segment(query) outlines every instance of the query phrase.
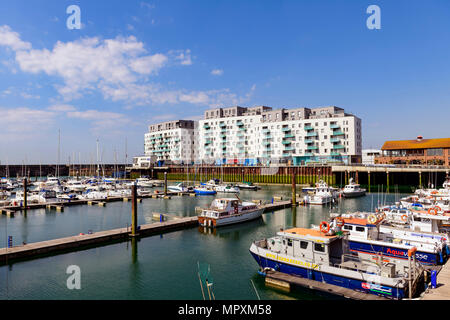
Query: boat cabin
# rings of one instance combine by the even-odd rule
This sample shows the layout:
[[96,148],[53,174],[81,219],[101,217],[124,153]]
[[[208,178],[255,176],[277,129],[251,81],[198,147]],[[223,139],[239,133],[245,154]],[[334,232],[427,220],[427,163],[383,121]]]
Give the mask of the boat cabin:
[[329,264],[337,264],[341,262],[341,258],[344,252],[342,242],[338,236],[328,236],[318,230],[301,228],[294,228],[278,232],[276,237],[271,238],[267,240],[267,249],[275,253],[286,254],[293,257],[297,257],[312,263]]

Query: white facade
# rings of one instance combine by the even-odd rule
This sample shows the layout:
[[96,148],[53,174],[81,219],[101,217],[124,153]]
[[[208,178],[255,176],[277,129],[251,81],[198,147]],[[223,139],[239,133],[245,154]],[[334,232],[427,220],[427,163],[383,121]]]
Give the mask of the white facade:
[[192,162],[198,158],[197,147],[197,123],[194,121],[179,120],[179,121],[166,122],[149,126],[149,131],[151,132],[145,134],[145,156],[156,156],[157,161],[162,160],[166,161],[169,160],[175,163],[183,163],[187,164]]
[[366,149],[362,150],[362,164],[375,164],[375,157],[377,156],[381,156],[382,152],[381,150],[377,149]]
[[176,122],[171,123],[171,129],[166,129],[167,123],[150,126],[151,132],[145,135],[145,148],[146,155],[156,155],[159,160],[185,161],[183,162],[200,161],[207,163],[216,163],[219,159],[222,163],[226,159],[258,159],[258,162],[291,160],[296,159],[303,162],[324,160],[339,161],[362,155],[361,119],[351,114],[345,113],[343,109],[332,106],[317,108],[278,109],[274,110],[269,107],[261,106],[248,108],[239,107],[221,108],[206,111],[204,119],[197,122],[194,128],[175,128]]

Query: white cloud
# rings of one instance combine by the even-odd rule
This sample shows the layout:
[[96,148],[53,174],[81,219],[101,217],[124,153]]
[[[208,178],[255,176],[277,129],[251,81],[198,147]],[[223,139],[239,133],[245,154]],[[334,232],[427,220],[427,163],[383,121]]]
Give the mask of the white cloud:
[[44,130],[53,123],[55,117],[55,113],[50,111],[42,110],[37,110],[31,109],[27,107],[23,107],[11,109],[5,108],[0,107],[0,114],[2,115],[0,118],[0,127],[2,128],[2,132],[8,134],[14,133],[19,135],[23,134],[32,133],[36,131],[36,130],[40,131]]
[[12,31],[10,27],[6,25],[2,26],[0,26],[0,45],[6,46],[11,48],[12,50],[16,51],[23,50],[27,50],[31,49],[31,44],[27,42],[25,42],[20,39],[20,35],[16,32]]
[[189,49],[185,49],[187,50],[173,50],[169,51],[169,55],[171,55],[175,58],[173,59],[176,60],[182,65],[192,65],[191,50]]
[[65,112],[72,111],[76,111],[76,109],[74,106],[65,104],[55,104],[57,105],[53,105],[47,108],[47,110],[58,112]]
[[213,69],[211,72],[212,76],[213,75],[221,76],[223,74],[223,70],[221,69]]

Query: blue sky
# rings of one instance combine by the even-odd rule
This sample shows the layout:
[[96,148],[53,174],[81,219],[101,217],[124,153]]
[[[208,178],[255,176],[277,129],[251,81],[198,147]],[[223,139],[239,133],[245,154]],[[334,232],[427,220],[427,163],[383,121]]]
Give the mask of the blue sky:
[[[32,1],[18,1],[0,2],[0,163],[53,163],[57,160],[58,129],[61,130],[61,162],[68,162],[69,156],[84,163],[96,161],[96,138],[100,140],[100,153],[104,162],[124,161],[126,144],[129,157],[143,153],[143,138],[149,124],[174,119],[199,119],[205,110],[215,107],[267,105],[274,108],[313,107],[336,105],[362,118],[364,148],[379,148],[385,140],[412,139],[419,135],[429,138],[450,137],[449,85],[450,81],[450,3],[446,1],[364,1],[360,0],[282,1],[199,1],[110,1]],[[381,30],[369,30],[366,25],[368,6],[374,4],[381,8]],[[80,6],[82,29],[68,30],[66,8],[74,4]]]

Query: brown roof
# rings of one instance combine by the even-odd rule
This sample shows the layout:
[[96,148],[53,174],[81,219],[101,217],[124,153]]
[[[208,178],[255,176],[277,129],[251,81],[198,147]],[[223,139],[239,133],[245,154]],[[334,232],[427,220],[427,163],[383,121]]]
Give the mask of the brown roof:
[[421,141],[413,140],[388,141],[385,142],[381,149],[384,150],[394,150],[413,149],[417,149],[440,148],[450,148],[450,138],[442,138],[438,139],[422,139]]

